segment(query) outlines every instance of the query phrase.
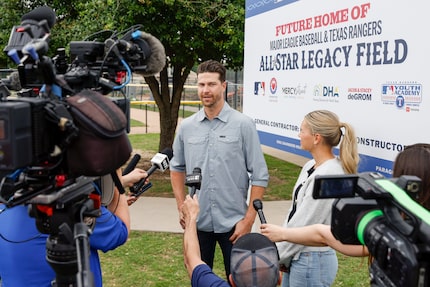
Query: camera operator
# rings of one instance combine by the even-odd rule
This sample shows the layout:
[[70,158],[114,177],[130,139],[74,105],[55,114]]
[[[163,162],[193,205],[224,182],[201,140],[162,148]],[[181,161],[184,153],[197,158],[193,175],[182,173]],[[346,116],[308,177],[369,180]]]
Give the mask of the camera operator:
[[[2,287],[37,287],[50,286],[56,275],[46,260],[46,242],[49,235],[40,233],[36,227],[35,218],[28,216],[27,207],[22,204],[9,209],[4,209],[4,205],[0,205],[0,274]],[[130,220],[129,209],[126,195],[122,194],[115,187],[110,204],[101,207],[101,215],[95,219],[96,223],[90,238],[90,265],[94,278],[94,286],[102,286],[102,276],[98,250],[105,252],[112,250],[124,244],[128,238],[130,227]],[[135,169],[122,177],[117,170],[123,186],[129,186],[143,178],[147,177],[147,172],[140,169]]]
[[[331,230],[330,225],[320,224],[315,224],[302,227],[290,228],[286,228],[272,224],[261,224],[261,233],[270,239],[275,242],[288,241],[293,243],[311,246],[329,246],[338,251],[346,255],[353,256],[368,256],[369,252],[366,246],[358,245],[352,245],[344,244],[335,238]],[[393,173],[394,179],[403,175],[413,175],[419,177],[422,181],[422,190],[418,193],[414,199],[420,204],[428,210],[430,210],[430,144],[417,143],[406,147],[403,151],[398,154],[394,162]]]

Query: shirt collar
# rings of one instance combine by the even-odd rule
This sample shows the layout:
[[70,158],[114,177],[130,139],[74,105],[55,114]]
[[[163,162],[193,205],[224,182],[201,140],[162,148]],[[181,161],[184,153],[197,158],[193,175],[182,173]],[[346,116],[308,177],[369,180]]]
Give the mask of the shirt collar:
[[[227,102],[224,102],[224,103],[223,107],[218,116],[215,117],[215,118],[220,120],[223,122],[227,122],[229,113],[232,109]],[[204,108],[200,110],[196,116],[197,118],[200,122],[206,119]]]

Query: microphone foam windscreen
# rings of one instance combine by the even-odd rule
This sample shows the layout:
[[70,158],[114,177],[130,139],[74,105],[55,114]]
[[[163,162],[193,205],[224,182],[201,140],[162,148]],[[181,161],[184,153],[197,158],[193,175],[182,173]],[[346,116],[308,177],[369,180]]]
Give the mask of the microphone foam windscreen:
[[52,28],[56,21],[56,14],[53,9],[47,6],[43,6],[36,8],[22,16],[21,21],[25,23],[26,20],[32,20],[38,22],[45,20],[47,21],[49,27]]
[[166,56],[164,47],[160,41],[155,37],[150,34],[145,32],[141,32],[141,38],[146,41],[149,45],[151,49],[151,54],[147,62],[147,67],[146,71],[138,71],[138,73],[145,77],[148,76],[152,76],[162,71],[166,63]]

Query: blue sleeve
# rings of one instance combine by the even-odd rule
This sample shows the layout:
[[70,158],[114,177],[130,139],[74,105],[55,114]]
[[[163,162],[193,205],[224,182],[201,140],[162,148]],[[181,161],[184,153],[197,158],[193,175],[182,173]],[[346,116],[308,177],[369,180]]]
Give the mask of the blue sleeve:
[[213,272],[208,265],[204,264],[203,264],[196,266],[193,271],[191,279],[191,286],[194,287],[230,287],[230,286],[227,282],[216,275]]
[[[27,210],[27,206],[20,205],[6,210],[0,214],[0,275],[1,279],[0,286],[27,287],[47,287],[51,286],[51,282],[57,276],[46,260],[46,243],[48,236],[47,234],[42,234],[37,230],[35,219],[29,216]],[[5,208],[0,203],[0,209]]]
[[90,236],[90,242],[91,248],[100,250],[104,252],[114,249],[124,244],[128,237],[128,231],[126,226],[121,219],[109,211],[106,207],[102,206],[101,209],[101,215],[96,220],[96,224],[94,228],[93,232]]

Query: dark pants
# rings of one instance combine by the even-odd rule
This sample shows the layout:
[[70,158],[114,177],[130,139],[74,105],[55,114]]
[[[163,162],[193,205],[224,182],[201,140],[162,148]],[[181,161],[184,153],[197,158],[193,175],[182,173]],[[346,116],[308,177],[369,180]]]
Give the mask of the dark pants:
[[198,231],[198,236],[200,247],[201,259],[212,268],[213,268],[214,257],[216,245],[217,241],[222,251],[224,261],[224,265],[226,274],[227,281],[230,274],[230,260],[232,247],[232,243],[229,239],[234,231],[234,227],[232,230],[226,233],[219,233]]

